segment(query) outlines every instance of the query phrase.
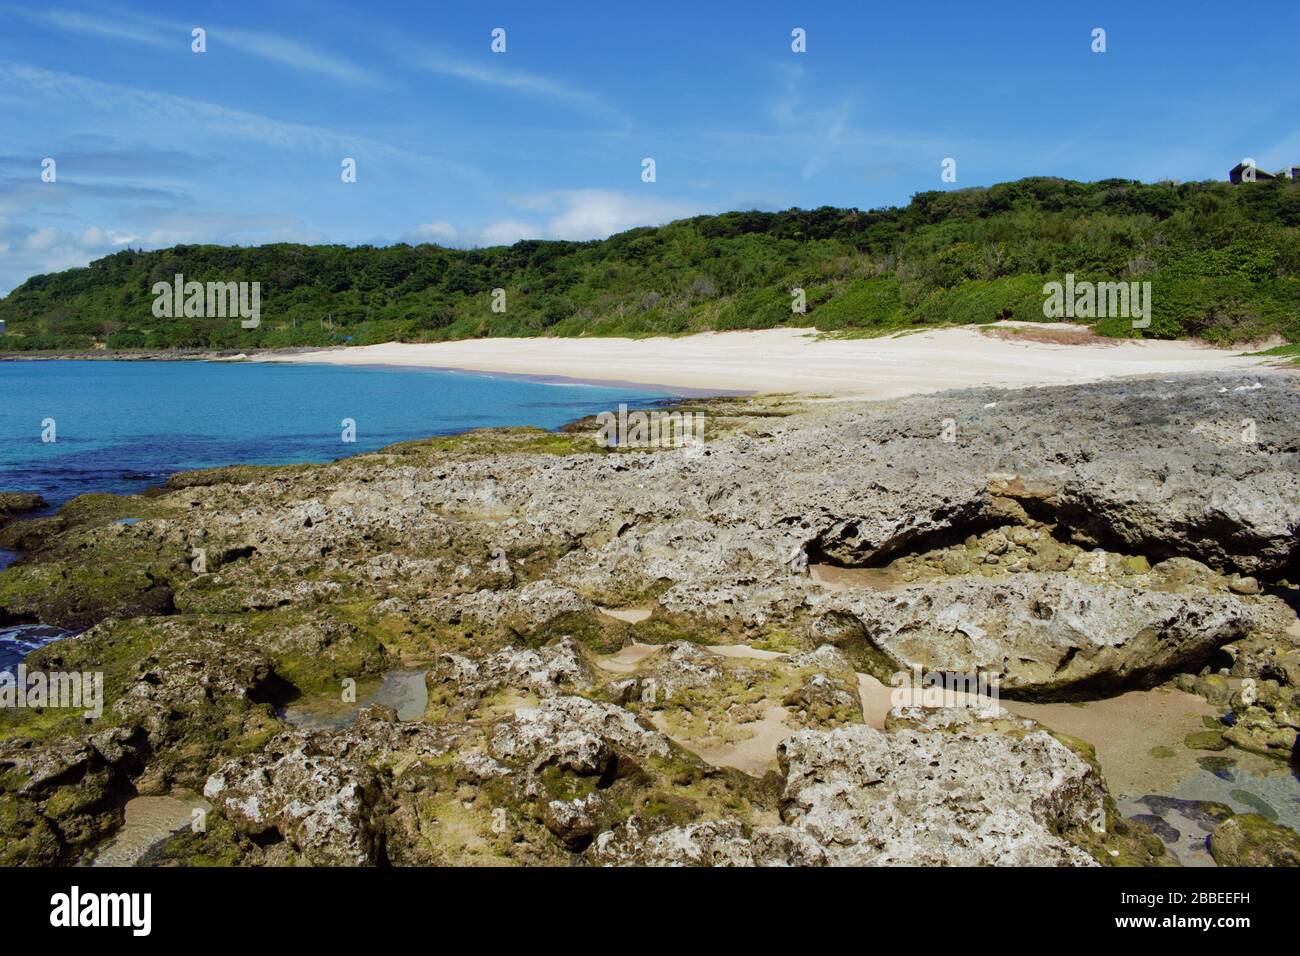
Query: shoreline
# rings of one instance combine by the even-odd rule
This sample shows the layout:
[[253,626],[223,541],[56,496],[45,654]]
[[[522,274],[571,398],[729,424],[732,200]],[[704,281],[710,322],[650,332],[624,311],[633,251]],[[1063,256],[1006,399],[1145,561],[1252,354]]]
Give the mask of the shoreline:
[[[309,422],[291,408],[267,414],[262,424],[251,429],[204,422],[201,398],[187,397],[154,424],[179,440],[159,443],[140,438],[135,424],[110,413],[100,431],[101,444],[88,454],[70,455],[66,441],[48,446],[49,453],[27,458],[17,445],[0,458],[0,532],[23,495],[39,496],[44,502],[39,510],[21,512],[23,518],[52,516],[73,500],[95,494],[127,496],[159,494],[179,475],[218,468],[267,467],[333,463],[403,443],[455,438],[482,430],[538,429],[561,438],[581,423],[624,402],[631,408],[656,409],[709,399],[710,393],[681,389],[606,388],[544,376],[423,374],[425,369],[400,367],[351,370],[343,367],[257,368],[247,361],[203,362],[188,354],[154,367],[145,361],[94,363],[45,358],[55,364],[11,364],[10,385],[17,388],[14,409],[39,422],[38,406],[23,400],[29,384],[33,395],[60,392],[60,381],[91,396],[105,394],[102,381],[119,381],[148,393],[161,390],[170,382],[196,382],[201,394],[214,395],[228,391],[233,383],[246,383],[253,393],[279,397],[274,404],[291,403],[307,389],[342,394],[357,392],[346,408],[364,426],[361,441],[340,442],[329,418]],[[0,571],[24,558],[23,549],[0,547]],[[144,459],[125,451],[143,440],[151,447]],[[234,403],[252,415],[262,403],[255,402]],[[403,395],[405,410],[394,408],[388,396]],[[295,437],[287,443],[271,439],[284,430]],[[4,433],[16,439],[24,437],[11,428]],[[198,450],[184,444],[191,438]]]
[[680,398],[785,394],[859,400],[881,400],[973,387],[1019,388],[1084,384],[1133,377],[1256,370],[1263,375],[1279,367],[1270,357],[1242,352],[1259,345],[1225,349],[1190,340],[1101,339],[1086,324],[1002,322],[977,325],[934,327],[874,337],[850,338],[825,337],[815,329],[793,328],[715,332],[641,338],[605,337],[551,337],[466,339],[432,343],[387,343],[363,346],[292,347],[243,351],[235,349],[118,352],[0,353],[0,361],[179,361],[285,363],[453,372],[562,385],[647,388]]
[[[98,349],[78,351],[0,351],[0,362],[97,361],[148,362],[225,361],[248,358],[248,353],[238,349],[186,349],[118,350]],[[319,351],[319,347],[286,347],[282,348],[254,350],[256,354],[291,354],[310,351]]]
[[440,343],[398,343],[247,356],[250,361],[379,367],[422,368],[530,378],[546,381],[645,387],[693,396],[736,394],[798,394],[862,400],[887,399],[972,387],[1017,388],[1090,383],[1129,377],[1267,369],[1269,359],[1185,341],[1147,340],[1093,340],[1083,326],[1053,325],[1061,334],[1080,333],[1080,344],[1047,342],[1006,332],[1023,326],[1018,323],[996,323],[991,326],[950,327],[884,337],[851,339],[818,338],[814,330],[796,329],[701,333],[689,336],[645,338],[489,338]]
[[[698,333],[693,335],[639,339],[550,337],[473,339],[444,343],[385,343],[373,346],[295,347],[244,352],[233,350],[188,350],[123,353],[0,353],[0,361],[89,361],[253,363],[335,366],[404,372],[444,372],[562,386],[649,389],[662,395],[636,403],[635,407],[670,407],[695,400],[788,396],[806,402],[879,401],[979,388],[1018,390],[1159,377],[1248,371],[1263,376],[1288,371],[1265,356],[1251,356],[1190,341],[1095,339],[1089,326],[1051,323],[1056,340],[1048,341],[1033,335],[1044,323],[999,322],[988,325],[944,327],[869,339],[817,339],[815,330],[799,329]],[[858,388],[818,390],[786,389],[759,382],[785,359],[780,343],[819,350],[839,367],[865,350],[897,358],[874,383],[860,377]],[[663,365],[674,360],[643,351],[665,342],[680,348],[729,349],[747,361],[747,389],[702,385],[700,364],[674,372]],[[953,376],[953,365],[944,366],[943,380],[918,374],[917,359],[935,359],[955,347],[971,345],[985,344],[984,354],[968,349],[969,367]],[[646,367],[645,377],[601,377],[589,347],[615,355],[617,364]],[[550,357],[581,375],[518,369]],[[173,477],[197,469],[181,467],[129,494],[156,492]],[[436,364],[450,350],[461,351],[468,364]],[[1018,370],[1029,366],[1043,373],[1009,378],[1010,358]],[[580,416],[547,429],[560,434],[584,419]],[[724,367],[716,375],[734,384],[735,370]],[[329,460],[340,460],[367,453],[358,449]],[[457,436],[484,426],[475,426],[444,433]],[[1059,344],[1077,332],[1081,344]],[[232,467],[246,463],[238,459],[215,467]],[[1117,355],[1123,359],[1118,365],[1103,361]],[[60,502],[41,513],[55,512],[66,502]],[[660,372],[669,382],[648,380]],[[700,384],[677,384],[686,378]],[[439,432],[417,438],[441,437]]]
[[[396,371],[423,371],[448,372],[492,378],[500,378],[554,385],[644,389],[662,392],[670,399],[695,399],[717,397],[742,397],[757,394],[757,389],[728,389],[705,387],[690,387],[637,380],[554,374],[542,372],[518,372],[499,370],[483,370],[470,367],[415,364],[404,362],[348,362],[320,360],[314,357],[321,354],[340,354],[352,349],[369,347],[334,346],[321,348],[311,347],[254,350],[250,352],[235,350],[210,351],[206,350],[96,352],[0,353],[0,362],[115,361],[136,363],[153,362],[203,362],[223,364],[240,363],[338,365]],[[431,343],[384,343],[388,345],[425,344]]]
[[702,399],[752,396],[758,394],[757,390],[724,389],[703,387],[697,388],[642,381],[571,376],[554,374],[504,371],[490,371],[452,366],[431,366],[395,363],[352,363],[278,359],[247,356],[247,360],[261,364],[330,365],[404,372],[443,372],[469,375],[482,378],[496,378],[572,387],[626,388],[663,392],[665,397],[648,400],[656,405],[683,399]]

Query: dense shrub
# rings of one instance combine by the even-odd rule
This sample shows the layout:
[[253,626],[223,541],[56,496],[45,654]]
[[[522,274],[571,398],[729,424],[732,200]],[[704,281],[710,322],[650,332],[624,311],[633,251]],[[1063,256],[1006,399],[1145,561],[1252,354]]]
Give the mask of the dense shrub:
[[[222,348],[441,340],[490,335],[652,335],[704,330],[812,326],[822,329],[880,331],[929,324],[988,322],[1003,318],[1042,320],[1043,285],[1072,273],[1079,279],[1153,282],[1151,327],[1135,330],[1127,319],[1098,319],[1097,331],[1109,335],[1161,337],[1195,336],[1226,344],[1276,334],[1300,341],[1300,184],[1281,180],[1232,187],[1225,183],[1076,182],[1051,178],[1033,178],[986,188],[917,194],[908,206],[870,211],[835,209],[735,212],[631,230],[593,243],[523,241],[512,246],[457,251],[431,245],[376,247],[273,245],[252,248],[188,245],[150,252],[123,251],[80,269],[32,277],[0,302],[9,330],[0,349],[69,349],[103,342],[109,348]],[[152,284],[180,274],[197,281],[259,281],[262,293],[262,321],[257,329],[242,329],[237,319],[154,318]],[[805,289],[806,313],[791,312],[791,288]],[[507,310],[492,312],[492,289],[506,290]]]

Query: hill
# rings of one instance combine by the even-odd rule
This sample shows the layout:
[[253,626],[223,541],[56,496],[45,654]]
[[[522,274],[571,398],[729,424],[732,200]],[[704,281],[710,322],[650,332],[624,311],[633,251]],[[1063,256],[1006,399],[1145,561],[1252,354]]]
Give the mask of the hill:
[[[0,302],[0,319],[8,324],[0,349],[250,348],[517,335],[639,335],[794,325],[868,334],[915,326],[1020,319],[1043,321],[1044,283],[1065,281],[1151,281],[1151,325],[1138,331],[1127,318],[1096,319],[1100,335],[1194,337],[1225,344],[1276,335],[1300,342],[1300,183],[1282,180],[1240,185],[1212,182],[1146,184],[1122,179],[1087,183],[1039,177],[984,188],[919,193],[906,207],[734,212],[632,230],[592,242],[526,241],[507,247],[460,250],[430,245],[359,246],[277,244],[255,247],[186,245],[153,251],[122,251],[80,268],[30,278]],[[155,318],[153,288],[180,273],[191,282],[260,282],[261,322],[247,330],[232,318]],[[805,289],[806,312],[793,313],[791,288]],[[505,311],[492,311],[493,289],[505,289]]]

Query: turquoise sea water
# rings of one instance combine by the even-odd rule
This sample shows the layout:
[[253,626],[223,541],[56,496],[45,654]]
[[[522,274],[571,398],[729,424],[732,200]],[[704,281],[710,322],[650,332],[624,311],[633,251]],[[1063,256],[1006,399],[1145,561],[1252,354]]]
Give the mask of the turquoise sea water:
[[[0,490],[37,491],[54,507],[83,492],[134,493],[161,482],[175,471],[239,463],[272,464],[331,460],[400,441],[494,426],[525,425],[553,428],[585,415],[616,409],[620,402],[647,404],[669,396],[645,389],[552,384],[526,380],[444,371],[247,363],[75,361],[0,362]],[[39,625],[0,626],[0,670],[11,670],[29,651],[66,633]],[[355,421],[355,442],[343,442],[343,418]],[[0,550],[0,569],[18,556]]]
[[[640,389],[558,384],[446,371],[252,363],[55,361],[47,362],[0,362],[0,490],[36,491],[54,505],[89,490],[131,494],[162,481],[174,471],[238,463],[269,464],[330,460],[404,440],[492,426],[529,425],[552,428],[585,415],[616,409],[620,402],[647,402],[668,397],[663,393]],[[343,419],[355,420],[355,444],[342,441]],[[41,439],[52,418],[55,442]]]

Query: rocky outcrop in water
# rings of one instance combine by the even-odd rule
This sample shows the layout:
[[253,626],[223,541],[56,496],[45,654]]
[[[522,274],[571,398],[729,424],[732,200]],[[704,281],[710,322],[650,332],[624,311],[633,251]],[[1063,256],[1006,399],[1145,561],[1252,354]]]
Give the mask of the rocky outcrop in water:
[[45,508],[49,505],[40,494],[26,492],[0,491],[0,528],[16,518]]

